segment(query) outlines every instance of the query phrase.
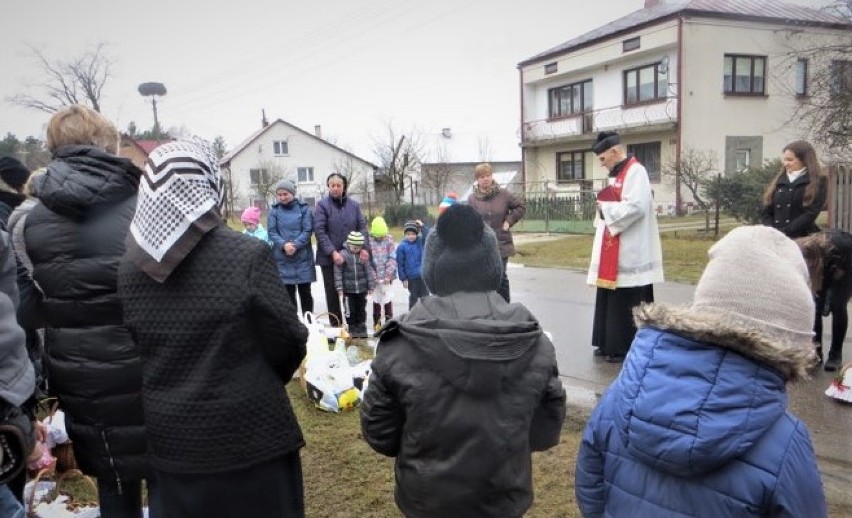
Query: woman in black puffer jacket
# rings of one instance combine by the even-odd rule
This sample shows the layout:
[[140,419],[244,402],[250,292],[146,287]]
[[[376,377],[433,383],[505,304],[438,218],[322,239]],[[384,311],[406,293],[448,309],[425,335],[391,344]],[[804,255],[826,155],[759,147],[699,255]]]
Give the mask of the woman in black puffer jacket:
[[141,481],[147,477],[148,467],[141,395],[141,360],[128,328],[123,323],[122,308],[116,292],[118,266],[125,249],[125,239],[134,210],[141,171],[130,160],[116,156],[119,135],[114,126],[98,113],[82,106],[73,106],[54,114],[47,128],[47,145],[53,156],[37,194],[39,201],[27,218],[24,229],[26,250],[33,263],[33,277],[45,293],[39,314],[45,326],[46,367],[52,393],[57,396],[66,414],[66,422],[76,457],[82,471],[97,478],[101,512],[104,517],[142,517]]

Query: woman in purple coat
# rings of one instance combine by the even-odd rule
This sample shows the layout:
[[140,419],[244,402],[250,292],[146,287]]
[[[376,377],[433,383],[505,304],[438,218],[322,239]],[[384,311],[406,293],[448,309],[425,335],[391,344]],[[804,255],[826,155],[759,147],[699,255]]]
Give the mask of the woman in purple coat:
[[341,310],[334,282],[334,264],[343,264],[343,258],[339,251],[343,249],[349,232],[354,231],[361,232],[365,237],[365,244],[360,253],[360,260],[365,264],[369,259],[369,232],[358,202],[347,196],[348,179],[340,173],[332,173],[327,178],[328,196],[319,201],[314,211],[314,230],[317,242],[316,263],[321,269],[328,312],[341,319]]

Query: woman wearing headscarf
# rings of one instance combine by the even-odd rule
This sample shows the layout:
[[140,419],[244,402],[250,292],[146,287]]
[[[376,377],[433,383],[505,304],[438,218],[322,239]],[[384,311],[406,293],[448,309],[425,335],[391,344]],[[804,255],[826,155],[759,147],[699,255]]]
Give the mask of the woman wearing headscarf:
[[187,516],[226,517],[238,516],[291,517],[304,516],[300,451],[305,442],[284,388],[306,354],[307,329],[300,323],[276,269],[268,244],[229,228],[221,218],[221,180],[216,155],[208,143],[197,139],[165,143],[150,154],[140,187],[138,205],[130,227],[127,256],[120,266],[118,283],[126,322],[136,338],[143,360],[143,398],[153,470],[160,490],[149,500],[152,516],[179,517]]
[[116,272],[125,248],[125,238],[134,210],[141,171],[130,160],[116,156],[120,136],[113,124],[98,113],[84,106],[75,105],[56,113],[48,123],[46,144],[53,158],[42,178],[37,195],[39,202],[28,215],[24,226],[25,247],[33,266],[33,277],[45,294],[39,312],[45,327],[45,370],[50,380],[50,393],[56,396],[66,415],[66,424],[77,462],[83,472],[96,478],[101,512],[106,517],[142,517],[141,481],[149,474],[141,396],[141,363],[136,346],[122,318],[121,304],[116,291]]

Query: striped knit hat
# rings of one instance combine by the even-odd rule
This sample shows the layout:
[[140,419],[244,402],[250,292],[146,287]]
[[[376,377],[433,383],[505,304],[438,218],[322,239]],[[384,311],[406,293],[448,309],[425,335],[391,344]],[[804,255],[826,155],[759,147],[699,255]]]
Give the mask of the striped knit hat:
[[353,231],[348,234],[346,243],[349,245],[363,247],[364,245],[364,237],[362,233],[357,231]]
[[438,207],[438,214],[442,215],[449,207],[458,203],[458,195],[453,191],[447,193],[441,202]]

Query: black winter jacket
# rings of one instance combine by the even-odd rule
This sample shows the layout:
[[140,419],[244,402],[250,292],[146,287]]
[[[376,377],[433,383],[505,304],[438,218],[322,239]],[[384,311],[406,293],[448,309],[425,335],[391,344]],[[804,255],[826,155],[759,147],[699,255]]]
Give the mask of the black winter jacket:
[[803,207],[804,192],[806,187],[813,179],[807,171],[791,183],[786,174],[782,174],[777,180],[771,204],[762,208],[761,221],[763,225],[775,228],[791,238],[803,237],[821,231],[815,221],[825,206],[827,194],[827,180],[823,178],[816,195],[811,204],[807,207]]
[[396,503],[407,517],[521,517],[532,504],[531,451],[548,449],[558,443],[565,412],[565,393],[558,376],[554,348],[528,310],[520,304],[508,304],[494,291],[485,293],[458,293],[443,297],[425,297],[399,321],[393,321],[383,330],[361,410],[361,426],[366,441],[379,453],[396,458]]
[[123,299],[126,323],[131,327],[144,359],[144,404],[152,461],[156,469],[172,473],[215,473],[239,470],[294,452],[305,444],[284,387],[306,355],[307,328],[301,323],[279,276],[268,244],[220,225],[207,233],[163,283],[156,282],[129,260],[123,261],[119,273],[119,291]]
[[78,462],[83,472],[98,478],[111,478],[117,481],[144,479],[148,473],[141,393],[141,360],[129,331],[123,324],[122,311],[116,288],[118,266],[125,249],[125,237],[135,210],[136,194],[141,171],[127,159],[117,157],[88,146],[67,146],[57,149],[45,175],[38,195],[39,201],[25,221],[24,235],[27,252],[33,263],[33,277],[45,294],[40,313],[45,325],[46,368],[52,393],[57,395],[66,415],[66,423]]

